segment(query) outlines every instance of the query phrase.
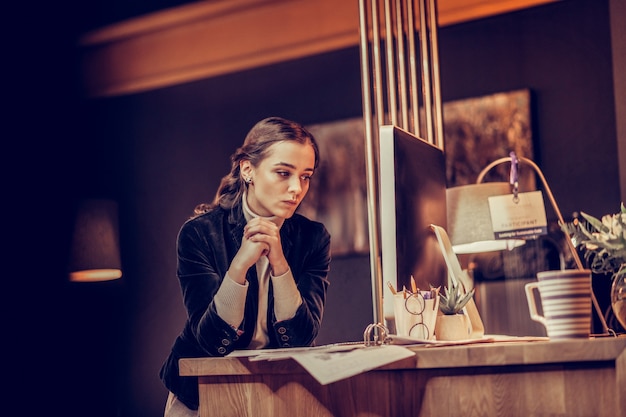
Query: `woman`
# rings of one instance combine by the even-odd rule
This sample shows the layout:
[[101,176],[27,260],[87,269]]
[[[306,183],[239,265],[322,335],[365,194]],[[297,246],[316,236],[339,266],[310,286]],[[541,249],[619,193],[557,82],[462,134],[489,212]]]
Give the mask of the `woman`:
[[178,236],[178,262],[177,271],[188,316],[186,323],[160,373],[161,379],[170,392],[165,411],[165,417],[197,415],[198,401],[197,377],[179,377],[178,359],[192,357],[223,356],[237,349],[279,348],[312,345],[320,328],[328,283],[327,277],[330,260],[330,236],[324,226],[294,212],[308,191],[310,179],[319,163],[319,152],[314,136],[298,123],[276,117],[270,117],[259,122],[250,130],[243,144],[231,158],[232,164],[230,173],[222,179],[213,204],[196,206],[195,215],[182,226]]

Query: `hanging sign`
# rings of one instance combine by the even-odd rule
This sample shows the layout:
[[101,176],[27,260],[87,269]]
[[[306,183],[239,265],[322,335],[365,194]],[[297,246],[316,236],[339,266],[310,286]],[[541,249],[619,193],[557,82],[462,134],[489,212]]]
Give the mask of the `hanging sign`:
[[494,235],[495,240],[510,239],[534,239],[542,235],[547,235],[547,222],[543,197],[541,191],[532,191],[534,192],[518,193],[517,197],[513,194],[494,196],[488,198]]

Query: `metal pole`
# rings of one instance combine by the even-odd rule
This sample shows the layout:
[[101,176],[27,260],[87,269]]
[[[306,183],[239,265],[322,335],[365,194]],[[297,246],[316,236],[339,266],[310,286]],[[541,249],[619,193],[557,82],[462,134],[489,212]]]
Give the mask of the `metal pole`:
[[396,38],[398,61],[398,95],[401,118],[400,117],[401,123],[400,127],[410,132],[407,96],[407,81],[406,72],[407,66],[405,57],[404,36],[404,24],[405,20],[403,16],[402,3],[400,0],[395,0],[396,20]]
[[425,111],[425,120],[427,137],[426,138],[429,143],[434,144],[433,130],[432,109],[431,82],[430,57],[428,37],[428,32],[426,16],[426,0],[420,0],[419,10],[420,26],[421,56],[422,58],[421,63],[422,85],[423,103]]
[[420,135],[419,110],[419,100],[418,96],[419,86],[417,79],[417,70],[418,62],[415,41],[415,26],[414,21],[415,17],[415,13],[413,5],[413,0],[407,0],[406,3],[407,25],[407,35],[409,55],[409,81],[410,106],[413,122],[412,130],[408,131],[419,137]]
[[[374,86],[373,86],[375,105],[375,114],[377,118],[377,126],[381,126],[384,125],[384,105],[382,93],[383,87],[381,61],[380,42],[379,19],[378,0],[371,0],[372,26],[372,51],[373,55],[372,59],[372,63],[374,71]],[[362,27],[362,31],[368,32],[369,25],[366,19],[363,23],[367,26]],[[364,88],[372,88],[369,84]]]
[[396,74],[394,56],[393,28],[392,23],[392,13],[390,0],[384,0],[385,33],[386,58],[387,74],[388,109],[391,119],[391,124],[398,126],[397,108],[396,85]]
[[359,0],[360,38],[361,70],[362,82],[363,114],[365,125],[366,147],[366,160],[368,215],[370,258],[373,310],[373,317],[374,323],[384,323],[384,315],[382,298],[383,285],[379,245],[378,195],[377,178],[377,169],[375,153],[370,89],[369,58],[369,48],[368,29],[366,11],[366,0]]
[[428,29],[430,42],[430,61],[432,65],[432,87],[434,116],[434,142],[440,149],[444,150],[443,114],[441,99],[440,84],[438,47],[437,22],[436,0],[430,0],[428,8],[430,21]]

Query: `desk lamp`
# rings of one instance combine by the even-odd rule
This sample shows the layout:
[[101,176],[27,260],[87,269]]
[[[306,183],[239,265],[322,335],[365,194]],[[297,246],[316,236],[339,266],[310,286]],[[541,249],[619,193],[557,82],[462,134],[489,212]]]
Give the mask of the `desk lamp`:
[[[448,206],[448,227],[454,250],[458,253],[476,253],[494,250],[517,247],[524,242],[511,241],[498,244],[494,239],[488,203],[488,197],[495,195],[502,195],[510,193],[512,184],[517,191],[517,161],[531,166],[542,182],[545,193],[557,216],[560,225],[565,225],[564,220],[546,179],[539,167],[531,159],[516,156],[512,151],[511,156],[498,159],[489,164],[479,173],[476,183],[468,186],[453,187],[447,190]],[[505,162],[511,162],[511,183],[482,183],[487,173],[493,168]],[[578,269],[585,269],[570,237],[566,232],[565,240]],[[593,305],[600,320],[605,334],[609,334],[610,332],[592,288],[591,295]]]
[[85,200],[79,205],[75,222],[69,264],[69,279],[73,282],[88,282],[107,281],[117,279],[122,276],[119,244],[117,204],[113,201],[101,199]]
[[510,193],[510,185],[505,182],[490,182],[488,183],[464,185],[450,188],[446,190],[447,208],[447,228],[452,242],[454,253],[461,254],[481,253],[509,249],[523,245],[526,241],[519,239],[495,240],[488,201],[490,196],[504,195]]

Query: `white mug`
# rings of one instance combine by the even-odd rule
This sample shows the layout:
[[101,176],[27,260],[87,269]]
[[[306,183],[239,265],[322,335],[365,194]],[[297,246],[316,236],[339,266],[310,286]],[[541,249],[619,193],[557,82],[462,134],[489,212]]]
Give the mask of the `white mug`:
[[[545,271],[537,273],[538,282],[529,283],[525,285],[525,290],[531,319],[545,325],[549,339],[582,338],[588,338],[591,330],[591,270],[563,270]],[[542,315],[538,313],[535,289],[538,289],[541,300]]]

